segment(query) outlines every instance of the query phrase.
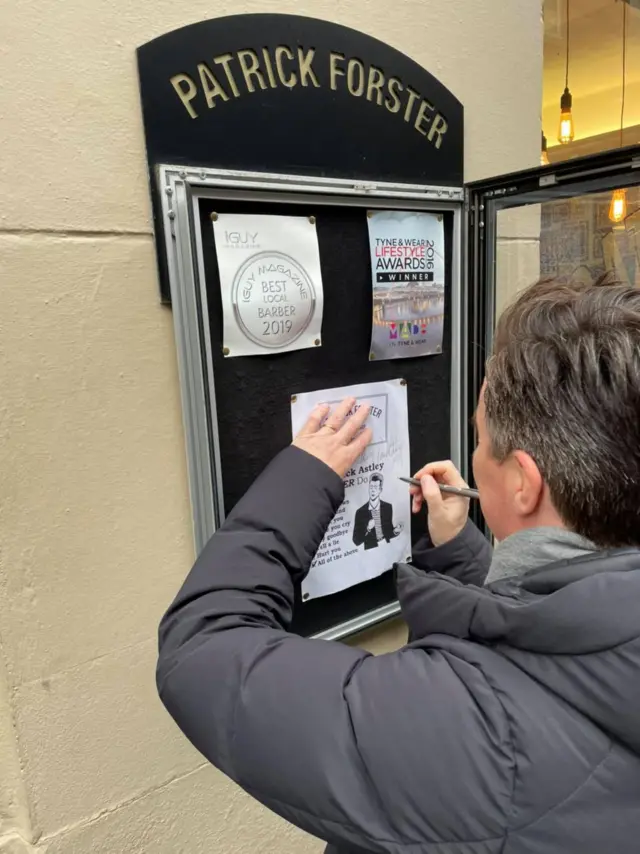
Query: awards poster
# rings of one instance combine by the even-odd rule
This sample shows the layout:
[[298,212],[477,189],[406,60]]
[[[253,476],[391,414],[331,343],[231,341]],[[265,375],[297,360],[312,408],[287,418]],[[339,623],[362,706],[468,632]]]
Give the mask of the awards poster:
[[357,399],[356,408],[364,404],[372,406],[367,425],[374,431],[371,443],[345,476],[345,498],[335,515],[313,560],[310,571],[302,585],[302,594],[305,601],[334,593],[378,576],[393,567],[394,563],[409,561],[411,556],[410,521],[410,503],[408,486],[398,479],[410,471],[407,389],[404,379],[331,389],[294,395],[291,405],[292,431],[295,436],[304,425],[314,406],[321,402],[336,405],[349,395]]
[[382,211],[368,211],[368,223],[372,271],[373,311],[370,359],[385,360],[437,354],[442,352],[445,300],[444,229],[441,215],[422,212]]
[[323,294],[318,241],[314,217],[229,214],[212,214],[214,234],[219,270],[223,312],[223,354],[230,357],[283,352],[320,346],[323,309]]

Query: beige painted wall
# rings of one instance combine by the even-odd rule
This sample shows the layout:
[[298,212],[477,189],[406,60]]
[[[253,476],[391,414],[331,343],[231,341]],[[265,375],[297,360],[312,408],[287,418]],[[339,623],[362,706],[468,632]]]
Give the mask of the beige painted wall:
[[[135,46],[174,28],[210,16],[214,7],[203,0],[181,5],[169,0],[65,0],[61,2],[8,0],[0,12],[0,187],[0,261],[2,302],[0,328],[0,850],[4,854],[160,854],[318,852],[321,846],[259,808],[201,760],[176,731],[157,701],[153,684],[156,622],[192,562],[191,532],[171,313],[158,303],[134,54]],[[287,11],[335,20],[379,36],[422,63],[456,93],[466,106],[466,175],[468,180],[534,164],[538,156],[541,71],[540,3],[529,0],[429,3],[419,0],[342,2],[338,0],[238,0],[215,5],[217,15],[246,11]],[[404,628],[398,624],[369,634],[362,643],[378,652],[402,644]]]

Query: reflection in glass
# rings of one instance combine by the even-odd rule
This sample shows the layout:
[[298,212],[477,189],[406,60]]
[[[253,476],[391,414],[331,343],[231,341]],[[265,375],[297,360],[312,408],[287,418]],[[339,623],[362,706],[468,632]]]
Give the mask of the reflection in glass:
[[499,210],[497,216],[496,275],[494,311],[497,316],[519,291],[540,277],[572,278],[589,283],[608,272],[622,283],[640,287],[640,186],[609,191]]
[[627,214],[627,210],[626,189],[622,188],[613,191],[609,213],[609,219],[614,223],[619,223],[623,221]]
[[580,196],[565,200],[545,202],[541,206],[540,249],[540,275],[572,277],[579,272],[594,279],[608,271],[625,283],[640,287],[640,221],[640,187],[615,190],[613,197],[609,192]]

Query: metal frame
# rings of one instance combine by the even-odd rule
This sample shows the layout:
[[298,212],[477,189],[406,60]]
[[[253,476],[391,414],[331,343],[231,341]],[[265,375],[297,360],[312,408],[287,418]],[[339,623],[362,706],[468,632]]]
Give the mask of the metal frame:
[[[498,176],[466,186],[468,222],[467,243],[469,263],[468,297],[469,308],[466,320],[473,346],[468,362],[467,409],[472,412],[483,380],[485,358],[492,345],[495,320],[495,278],[497,234],[497,214],[501,210],[602,191],[608,191],[620,186],[632,186],[640,183],[640,146],[633,146],[506,175]],[[475,522],[486,530],[479,506],[475,503],[470,514]],[[465,433],[467,449],[474,445],[473,427],[469,426]],[[466,468],[470,468],[470,451],[466,451]]]
[[[466,451],[463,439],[463,425],[466,413],[463,389],[466,384],[467,353],[464,329],[467,307],[463,302],[464,261],[462,255],[464,190],[460,188],[355,181],[288,175],[217,170],[209,168],[161,165],[157,171],[162,227],[172,302],[182,401],[195,548],[198,554],[224,518],[223,490],[209,324],[203,321],[208,315],[203,251],[198,206],[201,199],[226,199],[303,204],[318,204],[453,212],[453,247],[451,281],[452,334],[451,453],[453,461],[465,471]],[[316,637],[335,640],[368,628],[399,613],[399,604],[395,601],[320,633]]]
[[485,316],[477,328],[480,343],[488,350],[492,342],[495,307],[495,262],[497,213],[501,210],[613,189],[619,186],[628,186],[640,183],[640,146],[634,146],[600,154],[493,178],[469,185],[467,189],[470,205],[470,255],[474,272],[474,302]]

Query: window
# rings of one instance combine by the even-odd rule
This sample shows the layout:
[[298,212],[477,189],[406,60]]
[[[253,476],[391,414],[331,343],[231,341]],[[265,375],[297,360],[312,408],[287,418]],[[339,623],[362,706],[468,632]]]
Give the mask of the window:
[[[567,159],[640,143],[640,0],[543,0],[544,46],[542,127],[546,139],[548,155],[551,164]],[[558,140],[561,100],[566,84],[569,88],[575,139],[567,144],[560,144]],[[624,88],[624,116],[622,100]]]

